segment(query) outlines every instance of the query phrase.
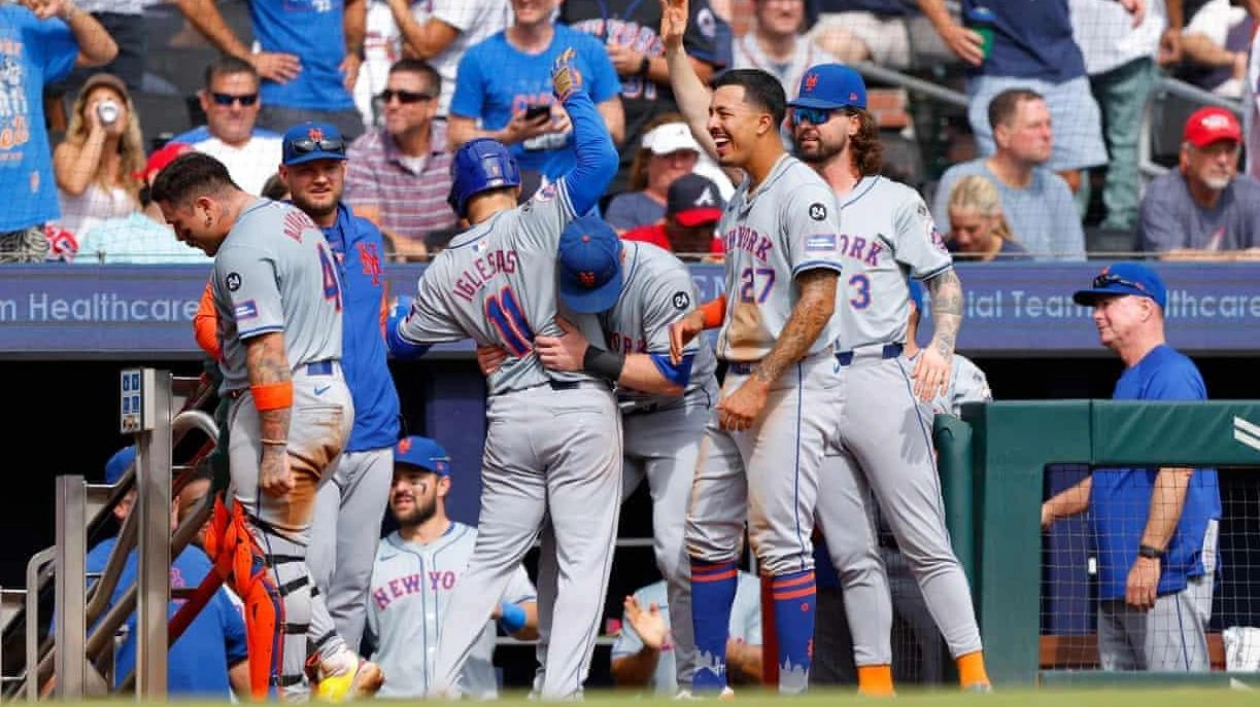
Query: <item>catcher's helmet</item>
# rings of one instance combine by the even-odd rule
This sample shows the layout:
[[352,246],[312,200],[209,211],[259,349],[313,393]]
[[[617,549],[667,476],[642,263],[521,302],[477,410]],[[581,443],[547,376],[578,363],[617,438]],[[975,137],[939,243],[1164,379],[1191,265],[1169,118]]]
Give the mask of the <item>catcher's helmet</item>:
[[462,145],[454,155],[451,165],[452,184],[448,202],[460,217],[465,217],[468,200],[475,195],[490,190],[520,186],[521,176],[515,160],[507,148],[502,143],[490,138],[476,138]]

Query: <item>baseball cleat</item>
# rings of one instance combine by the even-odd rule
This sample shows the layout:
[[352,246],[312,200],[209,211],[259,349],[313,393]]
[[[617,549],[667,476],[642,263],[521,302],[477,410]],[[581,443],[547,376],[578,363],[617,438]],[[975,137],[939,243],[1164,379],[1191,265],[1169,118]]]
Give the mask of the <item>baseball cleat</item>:
[[317,700],[327,702],[342,702],[373,697],[384,683],[384,676],[379,666],[345,650],[333,658],[320,662],[317,667],[313,663],[314,655],[308,665],[312,666],[311,679],[314,689],[314,696]]

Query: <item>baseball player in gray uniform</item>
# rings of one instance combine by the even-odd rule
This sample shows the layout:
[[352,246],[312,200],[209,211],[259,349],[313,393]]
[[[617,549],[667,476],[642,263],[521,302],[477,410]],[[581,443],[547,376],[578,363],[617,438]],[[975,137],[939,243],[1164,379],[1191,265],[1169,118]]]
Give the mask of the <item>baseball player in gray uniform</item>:
[[[508,150],[499,142],[483,138],[466,143],[453,157],[451,203],[474,227],[452,240],[427,269],[404,319],[398,306],[387,328],[391,350],[404,357],[433,343],[471,338],[479,345],[500,344],[511,356],[488,381],[488,425],[483,466],[479,532],[469,566],[442,622],[432,695],[452,694],[460,671],[493,608],[539,532],[545,514],[554,525],[561,568],[553,611],[566,619],[552,627],[541,689],[543,699],[581,696],[600,622],[619,514],[621,485],[621,429],[615,399],[608,381],[588,373],[546,370],[535,348],[535,336],[558,336],[556,253],[564,226],[593,207],[615,174],[619,157],[596,109],[569,65],[573,51],[567,50],[558,60],[552,84],[574,126],[576,167],[521,206],[515,206],[521,176]],[[571,319],[591,337],[598,336],[598,321],[573,314]]]
[[[316,491],[326,469],[343,448],[354,419],[353,403],[341,372],[342,303],[341,282],[325,237],[307,215],[289,206],[257,198],[236,187],[223,164],[203,153],[189,153],[175,160],[155,179],[152,194],[178,238],[215,257],[212,285],[222,357],[223,381],[219,393],[234,400],[229,416],[230,434],[229,460],[237,519],[246,525],[267,568],[274,595],[260,597],[265,603],[278,595],[280,606],[267,606],[275,621],[271,644],[281,647],[266,658],[272,683],[294,698],[304,697],[303,674],[313,586],[305,558]],[[345,650],[335,665],[326,660],[327,677],[359,696],[375,693],[383,679],[378,667]],[[261,610],[250,591],[240,591],[251,606],[250,619]]]
[[[793,138],[799,155],[829,180],[845,226],[840,242],[845,270],[836,308],[841,333],[836,342],[842,408],[834,448],[829,451],[820,483],[818,521],[842,581],[858,670],[859,692],[883,696],[894,692],[891,667],[892,612],[887,579],[872,522],[855,522],[854,518],[872,518],[869,485],[959,666],[960,681],[968,690],[989,688],[969,586],[951,546],[945,522],[932,445],[930,401],[948,386],[955,339],[961,320],[962,290],[950,257],[922,198],[909,187],[880,176],[878,127],[866,109],[866,89],[859,74],[840,64],[826,64],[810,68],[803,76],[797,98],[791,103]],[[910,302],[908,277],[924,281],[933,299],[934,340],[912,359],[904,357]]]
[[[583,371],[588,357],[596,361],[610,359],[602,375],[617,383],[617,395],[622,414],[625,483],[623,502],[646,476],[651,494],[654,547],[657,566],[668,585],[677,669],[676,684],[689,691],[694,670],[694,644],[691,628],[689,567],[683,541],[685,518],[701,439],[717,397],[716,360],[710,344],[702,338],[689,342],[678,365],[670,360],[669,327],[694,308],[698,294],[688,269],[676,256],[651,244],[621,241],[614,230],[598,217],[588,216],[568,224],[559,244],[560,300],[572,312],[597,315],[602,333],[595,346],[569,324],[562,321],[563,337],[538,337],[536,347],[543,363],[554,370]],[[545,600],[553,590],[555,566],[551,533],[545,530],[539,568],[539,592]],[[493,372],[507,355],[501,347],[487,347],[477,351],[483,372]],[[544,611],[541,650],[547,652],[548,617]]]
[[[451,487],[450,461],[444,449],[432,439],[411,435],[395,445],[395,462],[389,506],[400,528],[379,541],[371,578],[367,611],[368,628],[378,640],[373,659],[392,677],[378,695],[384,698],[423,698],[431,687],[440,626],[454,591],[462,587],[461,578],[473,551],[477,530],[447,518],[444,501]],[[537,619],[534,590],[522,566],[511,577],[505,596],[490,616],[511,635],[524,641],[536,636]],[[498,696],[498,682],[492,660],[496,635],[495,622],[487,620],[461,673],[460,692],[475,699],[489,699]]]
[[712,304],[684,317],[671,331],[671,354],[681,356],[681,344],[720,318],[717,355],[729,364],[716,414],[705,429],[685,534],[691,563],[693,621],[698,658],[693,690],[726,692],[725,657],[729,617],[745,520],[762,573],[772,578],[781,694],[795,694],[807,690],[810,643],[813,635],[815,584],[811,541],[819,468],[838,413],[836,362],[831,350],[840,323],[833,315],[841,265],[840,226],[833,193],[810,167],[786,154],[778,133],[787,108],[783,87],[771,74],[757,70],[731,70],[716,78],[712,94],[698,78],[681,44],[688,19],[687,0],[663,0],[661,32],[675,96],[693,131],[726,169],[741,168],[746,174],[718,224],[725,251],[726,293],[716,306],[723,316],[717,317]]

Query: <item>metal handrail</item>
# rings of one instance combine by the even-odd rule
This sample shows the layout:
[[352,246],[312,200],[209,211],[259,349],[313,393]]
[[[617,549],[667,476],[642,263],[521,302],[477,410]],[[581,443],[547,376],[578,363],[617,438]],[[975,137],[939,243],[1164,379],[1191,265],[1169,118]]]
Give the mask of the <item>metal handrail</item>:
[[[50,564],[56,547],[49,547],[34,554],[28,564],[24,629],[26,634],[23,679],[15,682],[14,694],[20,694],[24,685],[28,700],[38,700],[40,686],[51,676],[55,654],[54,642],[50,636],[41,643],[39,639],[38,605],[40,593],[56,571]],[[214,388],[203,378],[174,378],[172,384],[187,393],[182,410],[172,420],[172,446],[177,445],[190,430],[199,429],[209,437],[210,442],[194,454],[193,465],[211,449],[218,435],[218,428],[211,416],[200,409],[215,395]],[[91,597],[85,607],[85,617],[89,626],[103,609],[112,595],[128,555],[136,544],[138,513],[131,512],[124,520],[115,546],[99,579],[90,587]],[[134,464],[116,485],[114,493],[97,515],[88,521],[88,537],[99,530],[116,506],[135,484]],[[112,637],[135,609],[136,592],[133,586],[121,599],[128,609],[125,613],[114,607],[97,623],[93,635]],[[213,506],[210,502],[177,530],[172,542],[172,551],[177,554],[184,548],[200,526],[190,523],[199,517],[203,523]],[[104,647],[93,643],[89,636],[88,645],[97,649],[87,651],[88,656],[97,656]],[[16,618],[0,630],[7,634],[16,623]],[[32,656],[39,656],[38,668],[32,673]],[[185,473],[192,468],[192,464],[181,466]]]
[[852,63],[851,67],[866,78],[881,82],[895,85],[913,93],[922,94],[941,102],[964,108],[969,107],[969,99],[966,94],[885,66],[881,66],[865,61]]

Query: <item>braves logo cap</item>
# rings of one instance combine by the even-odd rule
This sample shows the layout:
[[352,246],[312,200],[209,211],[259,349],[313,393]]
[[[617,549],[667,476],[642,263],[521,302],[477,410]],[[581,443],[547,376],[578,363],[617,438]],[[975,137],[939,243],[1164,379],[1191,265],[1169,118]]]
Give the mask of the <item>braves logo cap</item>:
[[789,106],[794,107],[830,110],[849,107],[865,110],[867,106],[867,92],[864,80],[856,71],[845,65],[833,63],[817,65],[808,69],[801,79],[797,98],[789,102]]
[[563,231],[559,245],[559,287],[563,303],[577,313],[598,313],[613,308],[620,294],[622,285],[621,257],[623,246],[616,232],[599,217],[585,216],[570,223]]
[[726,205],[715,182],[700,174],[690,173],[677,178],[670,186],[667,193],[667,203],[665,214],[673,217],[676,222],[685,227],[694,227],[715,224],[720,220]]
[[1183,139],[1196,147],[1201,149],[1220,141],[1242,142],[1241,126],[1232,111],[1221,107],[1205,107],[1194,112],[1187,121],[1184,128]]
[[1129,295],[1150,298],[1163,309],[1166,305],[1167,296],[1165,284],[1157,273],[1147,265],[1139,262],[1118,262],[1108,266],[1094,278],[1091,288],[1075,292],[1072,299],[1081,306],[1094,306],[1100,298]]
[[404,464],[417,467],[434,473],[440,476],[450,476],[450,460],[444,448],[433,439],[419,436],[409,436],[399,441],[395,448],[395,464]]

